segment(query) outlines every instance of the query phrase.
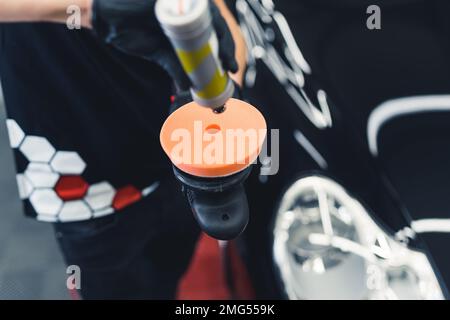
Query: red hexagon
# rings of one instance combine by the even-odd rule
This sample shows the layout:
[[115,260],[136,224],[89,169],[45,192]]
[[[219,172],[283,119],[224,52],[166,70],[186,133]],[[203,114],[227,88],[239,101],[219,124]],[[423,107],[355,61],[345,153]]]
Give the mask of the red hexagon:
[[57,183],[55,187],[55,191],[62,200],[67,201],[82,199],[86,194],[89,186],[87,182],[83,178],[79,176],[62,176]]
[[138,189],[131,185],[129,185],[122,188],[118,189],[113,201],[113,205],[114,209],[119,210],[120,210],[138,201],[142,198],[142,194],[141,193]]

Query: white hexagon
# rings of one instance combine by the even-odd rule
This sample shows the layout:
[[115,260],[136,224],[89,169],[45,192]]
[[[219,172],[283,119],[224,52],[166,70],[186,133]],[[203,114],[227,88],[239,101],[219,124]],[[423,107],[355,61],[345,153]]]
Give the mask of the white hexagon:
[[30,201],[33,207],[38,214],[56,216],[61,208],[63,202],[58,196],[52,189],[38,189],[33,192],[30,198]]
[[142,196],[145,197],[146,197],[152,193],[158,188],[160,184],[158,180],[157,182],[154,182],[153,184],[142,190]]
[[59,215],[59,219],[61,222],[65,222],[85,220],[90,219],[92,214],[91,211],[85,202],[81,200],[76,200],[78,201],[73,201],[65,202]]
[[33,186],[29,180],[29,179],[24,176],[26,175],[21,174],[17,174],[16,177],[20,198],[23,200],[29,198],[29,197],[33,191]]
[[111,206],[116,192],[114,188],[107,182],[100,182],[102,183],[93,184],[88,190],[85,200],[88,204],[93,210],[99,210]]
[[36,218],[38,221],[47,222],[57,222],[58,220],[56,216],[48,215],[38,214]]
[[25,175],[33,185],[34,187],[39,188],[53,188],[59,179],[59,175],[57,173],[53,172],[51,168],[48,164],[31,162],[28,166],[25,172]]
[[102,217],[110,214],[114,213],[114,209],[111,207],[110,207],[100,210],[94,212],[93,217],[96,218]]
[[25,136],[24,132],[23,131],[14,119],[7,119],[6,122],[9,138],[10,144],[12,148],[17,148],[23,140]]
[[42,137],[34,136],[26,136],[20,147],[20,150],[29,161],[40,162],[49,162],[55,153],[55,149],[48,141],[48,140]]
[[58,151],[55,156],[51,161],[51,165],[55,171],[64,174],[68,174],[77,175],[82,174],[86,167],[86,163],[82,159],[76,152]]

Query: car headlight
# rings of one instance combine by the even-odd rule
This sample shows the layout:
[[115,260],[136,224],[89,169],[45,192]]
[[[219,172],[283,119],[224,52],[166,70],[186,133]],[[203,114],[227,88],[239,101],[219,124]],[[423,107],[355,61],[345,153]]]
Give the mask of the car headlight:
[[275,217],[273,251],[275,263],[289,299],[443,299],[443,294],[435,274],[425,254],[419,251],[411,249],[388,234],[373,220],[361,203],[347,193],[344,188],[331,179],[319,176],[309,176],[300,179],[290,186],[282,198]]

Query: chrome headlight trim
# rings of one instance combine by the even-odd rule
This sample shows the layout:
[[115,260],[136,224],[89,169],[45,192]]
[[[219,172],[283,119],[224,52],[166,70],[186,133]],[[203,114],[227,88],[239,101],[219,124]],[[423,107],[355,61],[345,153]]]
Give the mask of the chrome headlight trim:
[[443,299],[444,296],[432,267],[425,254],[407,247],[382,229],[358,200],[351,196],[341,185],[329,178],[317,175],[312,175],[301,178],[292,184],[284,194],[276,211],[273,233],[273,258],[288,299],[393,299]]

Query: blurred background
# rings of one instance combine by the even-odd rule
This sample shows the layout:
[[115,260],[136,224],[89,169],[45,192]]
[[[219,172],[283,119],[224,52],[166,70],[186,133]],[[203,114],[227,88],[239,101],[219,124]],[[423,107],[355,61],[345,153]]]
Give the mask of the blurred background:
[[5,112],[2,92],[0,88],[0,211],[1,218],[0,225],[0,300],[9,299],[70,299],[69,293],[66,288],[66,269],[56,243],[51,225],[28,219],[23,215],[15,180],[13,157],[9,144],[5,121]]

